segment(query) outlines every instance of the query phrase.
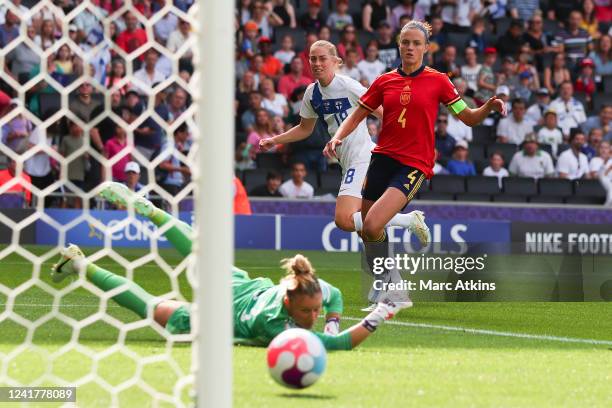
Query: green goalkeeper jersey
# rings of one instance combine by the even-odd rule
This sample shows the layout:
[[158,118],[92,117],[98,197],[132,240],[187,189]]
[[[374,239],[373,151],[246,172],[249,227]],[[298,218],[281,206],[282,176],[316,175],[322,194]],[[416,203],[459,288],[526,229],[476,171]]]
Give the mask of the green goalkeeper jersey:
[[[281,285],[275,285],[269,278],[259,278],[251,279],[246,272],[234,267],[232,271],[233,277],[232,283],[233,291],[234,321],[234,336],[237,342],[247,344],[265,346],[269,344],[273,338],[288,328],[297,327],[294,321],[288,314],[284,306],[283,301],[286,291]],[[341,291],[322,279],[318,279],[322,290],[324,313],[342,313],[343,305]],[[328,350],[348,350],[352,348],[350,334],[345,332],[335,336],[322,333],[315,332]]]

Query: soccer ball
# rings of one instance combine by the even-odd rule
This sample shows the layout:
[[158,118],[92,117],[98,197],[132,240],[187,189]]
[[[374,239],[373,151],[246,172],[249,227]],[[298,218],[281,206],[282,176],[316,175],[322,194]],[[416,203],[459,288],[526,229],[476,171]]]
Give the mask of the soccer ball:
[[298,328],[293,328],[283,332],[273,339],[267,349],[267,359],[270,376],[279,384],[289,388],[300,389],[308,387],[315,383],[325,370],[326,362],[326,351],[320,339],[310,331]]

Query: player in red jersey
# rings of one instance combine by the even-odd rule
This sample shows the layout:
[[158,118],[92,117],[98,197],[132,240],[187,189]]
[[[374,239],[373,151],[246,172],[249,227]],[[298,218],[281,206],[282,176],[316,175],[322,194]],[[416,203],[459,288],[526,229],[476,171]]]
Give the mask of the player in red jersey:
[[372,84],[368,90],[359,100],[360,106],[349,115],[325,148],[324,153],[327,157],[335,156],[335,150],[366,116],[382,105],[384,112],[382,129],[372,155],[363,189],[362,209],[363,223],[362,237],[365,243],[386,241],[385,226],[391,218],[408,204],[425,179],[432,178],[434,162],[434,125],[440,102],[444,105],[463,122],[469,126],[475,126],[484,120],[493,109],[506,115],[504,101],[494,96],[478,109],[470,109],[461,98],[448,76],[424,65],[423,58],[428,49],[431,30],[429,24],[418,21],[411,21],[402,28],[398,40],[402,64],[395,70],[381,75]]

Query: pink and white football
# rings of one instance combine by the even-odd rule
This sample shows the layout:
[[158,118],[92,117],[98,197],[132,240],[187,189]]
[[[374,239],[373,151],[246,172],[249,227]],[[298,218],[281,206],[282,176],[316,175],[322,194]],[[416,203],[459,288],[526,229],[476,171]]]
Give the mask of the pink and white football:
[[322,342],[316,335],[307,330],[299,328],[292,328],[281,333],[269,344],[267,352],[267,359],[270,376],[278,383],[289,388],[300,389],[308,387],[315,383],[325,370],[326,364],[326,351]]

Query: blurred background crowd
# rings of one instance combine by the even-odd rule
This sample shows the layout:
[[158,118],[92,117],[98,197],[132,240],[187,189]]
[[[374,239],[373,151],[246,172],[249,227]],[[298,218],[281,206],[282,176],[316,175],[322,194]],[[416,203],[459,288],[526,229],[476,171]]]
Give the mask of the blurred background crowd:
[[[477,127],[468,128],[441,107],[436,123],[437,160],[434,179],[423,187],[416,198],[438,200],[503,201],[590,204],[611,203],[612,165],[609,146],[612,141],[612,0],[372,0],[238,0],[235,17],[236,39],[235,149],[236,190],[254,196],[304,198],[338,193],[340,166],[320,154],[329,137],[322,122],[310,138],[262,153],[258,141],[280,133],[299,123],[299,109],[306,86],[313,81],[308,58],[309,45],[322,38],[336,44],[343,63],[340,72],[368,86],[378,75],[396,68],[400,62],[395,37],[403,25],[412,19],[427,20],[433,28],[427,64],[448,74],[469,107],[477,106],[496,93],[506,100],[509,113],[505,119],[494,113]],[[190,81],[193,71],[194,41],[188,16],[192,0],[133,0],[130,5],[118,0],[56,0],[53,8],[34,1],[8,0],[0,6],[0,44],[4,71],[0,81],[0,120],[2,124],[0,159],[0,185],[9,181],[17,174],[50,194],[46,206],[79,207],[83,202],[70,193],[90,190],[106,177],[125,182],[136,190],[154,182],[162,188],[152,194],[186,195],[191,172],[185,163],[193,133]],[[377,139],[381,123],[370,117],[367,125],[373,141]],[[68,99],[62,100],[61,89],[69,89]],[[32,203],[28,190],[24,189],[26,203]],[[57,181],[65,171],[67,183]],[[62,167],[62,156],[70,163]],[[20,191],[19,182],[11,190]]]

